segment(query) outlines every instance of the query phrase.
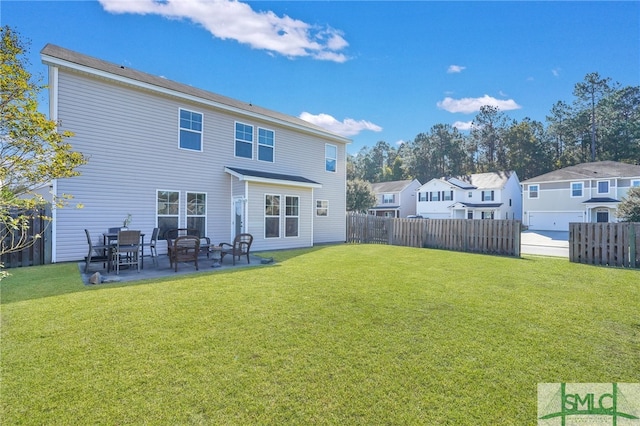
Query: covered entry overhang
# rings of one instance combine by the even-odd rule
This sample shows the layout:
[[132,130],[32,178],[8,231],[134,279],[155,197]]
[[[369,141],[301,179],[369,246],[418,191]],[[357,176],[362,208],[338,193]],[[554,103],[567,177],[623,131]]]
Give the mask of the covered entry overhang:
[[232,167],[225,167],[225,172],[235,177],[240,181],[265,183],[266,184],[288,185],[293,186],[311,188],[321,188],[323,185],[319,183],[301,176],[281,174],[268,172],[245,169]]
[[231,236],[241,233],[251,233],[254,237],[252,250],[268,250],[297,248],[313,246],[314,236],[314,190],[324,187],[320,183],[299,175],[282,174],[227,166],[224,170],[230,176],[231,212]]
[[611,222],[615,217],[615,213],[620,202],[620,200],[608,197],[604,197],[600,198],[592,198],[583,202],[586,209],[586,222]]
[[499,216],[499,210],[503,203],[475,203],[457,202],[449,207],[453,212],[453,218],[462,218],[485,219],[489,218],[494,219],[501,219]]

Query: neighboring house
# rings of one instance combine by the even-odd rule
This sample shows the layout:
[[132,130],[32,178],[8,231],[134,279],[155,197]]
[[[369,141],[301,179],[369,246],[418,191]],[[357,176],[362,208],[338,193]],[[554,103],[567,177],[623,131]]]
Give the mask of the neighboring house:
[[237,233],[248,232],[254,236],[253,250],[307,247],[320,243],[346,241],[346,146],[350,140],[300,119],[84,55],[53,45],[48,45],[41,51],[43,63],[49,66],[50,117],[60,122],[60,129],[76,133],[69,141],[74,149],[88,157],[88,163],[79,168],[80,176],[52,182],[55,195],[71,194],[83,208],[66,207],[54,211],[53,232],[53,262],[77,260],[86,256],[87,246],[83,229],[87,228],[96,239],[108,228],[121,226],[128,213],[132,215],[131,228],[142,230],[149,237],[154,226],[164,230],[177,227],[197,228],[214,242],[230,242]]
[[416,201],[416,213],[426,218],[437,219],[511,219],[522,220],[522,199],[519,179],[514,171],[502,172],[484,173],[453,177],[433,179],[420,187]]
[[416,191],[420,186],[420,182],[416,179],[412,180],[407,180],[384,182],[371,184],[374,193],[376,197],[376,204],[373,208],[369,209],[369,214],[385,217],[402,218],[416,213],[415,204]]
[[523,181],[523,224],[534,230],[547,230],[568,231],[570,222],[617,222],[616,210],[621,199],[625,196],[630,187],[640,186],[640,166],[610,161],[579,164],[554,171]]

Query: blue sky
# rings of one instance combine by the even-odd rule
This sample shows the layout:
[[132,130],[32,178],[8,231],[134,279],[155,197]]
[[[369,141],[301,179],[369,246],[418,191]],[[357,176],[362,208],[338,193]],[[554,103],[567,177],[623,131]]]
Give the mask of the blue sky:
[[555,101],[571,101],[573,86],[594,71],[623,85],[640,86],[640,1],[570,2],[280,1],[172,0],[0,1],[0,22],[16,29],[31,42],[30,72],[46,78],[46,69],[40,62],[39,51],[49,42],[82,53],[312,121],[354,140],[347,150],[354,154],[361,148],[383,140],[393,145],[408,140],[440,123],[466,127],[484,103],[500,107],[510,118],[544,121]]

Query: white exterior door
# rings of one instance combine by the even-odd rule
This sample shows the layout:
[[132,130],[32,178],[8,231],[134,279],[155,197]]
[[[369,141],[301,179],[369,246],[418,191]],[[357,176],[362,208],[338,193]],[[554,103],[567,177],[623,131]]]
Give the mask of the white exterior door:
[[246,199],[242,197],[235,197],[233,200],[233,217],[232,221],[233,231],[233,239],[237,235],[245,232]]
[[569,223],[574,222],[584,222],[583,213],[578,211],[574,212],[538,212],[532,211],[528,213],[529,219],[529,229],[534,230],[561,231],[569,231]]

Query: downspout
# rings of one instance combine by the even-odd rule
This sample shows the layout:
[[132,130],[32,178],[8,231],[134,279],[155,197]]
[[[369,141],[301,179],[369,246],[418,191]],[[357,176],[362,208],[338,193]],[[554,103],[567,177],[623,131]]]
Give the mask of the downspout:
[[[57,123],[58,121],[58,77],[59,71],[58,67],[49,66],[49,118]],[[57,215],[56,200],[58,195],[57,186],[57,179],[53,179],[51,186],[52,203],[51,210],[51,245],[52,249],[51,256],[51,262],[56,264],[57,256]]]

